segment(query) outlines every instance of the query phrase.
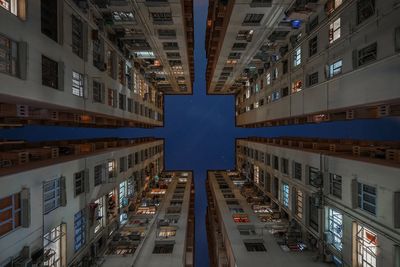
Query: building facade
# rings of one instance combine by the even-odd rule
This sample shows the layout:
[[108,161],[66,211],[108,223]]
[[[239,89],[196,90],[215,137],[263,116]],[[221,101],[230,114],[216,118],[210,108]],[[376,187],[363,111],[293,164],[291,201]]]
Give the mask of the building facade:
[[108,239],[127,221],[130,211],[140,197],[149,180],[160,173],[164,169],[163,140],[151,138],[140,139],[97,139],[78,141],[57,141],[34,144],[2,142],[0,154],[2,158],[0,200],[1,217],[0,226],[0,266],[92,266],[107,247]]
[[[246,127],[257,127],[366,118],[376,118],[398,115],[400,93],[391,85],[400,79],[394,69],[399,69],[400,33],[400,25],[397,18],[400,13],[398,1],[374,0],[327,0],[293,1],[249,0],[247,1],[210,1],[207,42],[208,61],[207,78],[208,84],[207,93],[223,94],[230,93],[236,95],[236,125]],[[220,14],[224,14],[221,18],[214,20]]]
[[247,180],[254,184],[271,203],[271,207],[280,212],[281,216],[296,222],[300,227],[303,239],[311,246],[315,244],[321,257],[340,266],[399,266],[400,262],[399,187],[398,178],[400,174],[399,155],[399,142],[380,142],[294,138],[250,138],[248,139],[238,139],[236,144],[237,154],[236,163],[238,169]]
[[0,116],[3,126],[34,123],[112,127],[124,126],[143,127],[158,127],[163,125],[163,97],[164,93],[175,94],[188,94],[192,93],[193,73],[193,7],[190,1],[171,3],[167,1],[116,1],[60,0],[54,1],[9,0],[0,2],[0,75],[3,86],[0,92],[1,99]]
[[[114,237],[109,245],[109,250],[104,257],[105,261],[101,266],[149,266],[153,267],[160,266],[194,266],[194,184],[192,172],[186,171],[167,171],[162,173],[158,179],[151,187],[143,197],[141,203],[136,210],[130,217],[128,223],[119,231],[121,234],[128,233],[132,236],[132,233],[138,233],[139,238],[132,240],[130,245],[132,250],[126,253],[126,242],[123,238],[118,240]],[[154,205],[148,201],[157,194],[157,203]]]

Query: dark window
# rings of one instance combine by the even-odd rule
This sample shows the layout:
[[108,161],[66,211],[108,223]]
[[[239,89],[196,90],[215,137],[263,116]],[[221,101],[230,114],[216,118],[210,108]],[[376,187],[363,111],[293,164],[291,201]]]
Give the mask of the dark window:
[[105,91],[104,87],[101,83],[97,81],[93,81],[93,100],[94,102],[103,103],[105,102]]
[[282,63],[282,70],[283,74],[286,74],[288,71],[288,60],[283,60]]
[[77,196],[84,192],[85,192],[85,171],[81,171],[74,174],[75,194],[75,196]]
[[172,14],[169,12],[155,12],[151,13],[153,19],[153,23],[156,24],[172,24]]
[[119,172],[125,172],[127,169],[126,160],[128,159],[125,157],[120,157],[119,164],[120,165]]
[[126,109],[126,96],[120,93],[119,94],[119,109],[124,110]]
[[133,99],[132,98],[128,98],[127,101],[127,105],[128,103],[127,107],[128,111],[132,113],[133,111]]
[[363,210],[368,212],[374,215],[376,215],[376,200],[377,196],[376,187],[375,187],[360,183],[358,183],[358,207]]
[[235,52],[231,53],[230,53],[228,57],[228,59],[240,59],[241,55],[241,53]]
[[330,194],[335,196],[341,199],[342,197],[342,177],[338,175],[330,173]]
[[244,243],[246,247],[247,251],[251,252],[255,252],[266,251],[266,249],[263,243],[253,242],[244,242]]
[[309,57],[310,57],[316,54],[318,49],[318,40],[316,35],[314,38],[313,36],[313,38],[309,40]]
[[288,159],[282,158],[281,159],[281,172],[285,174],[288,174],[289,172],[289,163]]
[[168,52],[166,53],[167,57],[168,58],[180,58],[180,56],[179,52]]
[[293,162],[294,166],[293,167],[294,172],[293,174],[293,178],[296,179],[301,180],[302,178],[302,164],[297,162]]
[[18,44],[10,39],[9,39],[4,36],[0,35],[0,72],[2,73],[6,73],[10,75],[17,76],[18,74]]
[[318,72],[314,72],[314,73],[308,75],[308,85],[310,86],[314,85],[318,83]]
[[375,0],[358,0],[357,3],[357,23],[359,24],[363,22],[369,18],[374,15],[375,11]]
[[94,185],[96,186],[101,184],[103,180],[103,171],[104,167],[101,163],[100,165],[96,165],[94,168]]
[[377,44],[376,42],[363,48],[358,51],[358,60],[357,65],[360,66],[361,66],[376,60],[377,58]]
[[318,25],[319,21],[319,17],[317,16],[309,22],[309,24],[308,28],[309,32],[313,31]]
[[243,22],[243,25],[252,25],[259,24],[261,21],[264,15],[265,14],[246,14],[245,18]]
[[176,36],[176,31],[171,29],[159,29],[158,32],[160,38],[175,38]]
[[72,51],[81,58],[83,58],[83,43],[84,39],[83,34],[83,25],[82,21],[74,16],[72,16]]
[[51,87],[55,89],[58,89],[58,63],[55,61],[42,55],[42,84],[46,86]]
[[250,4],[251,7],[271,7],[272,3],[272,0],[252,0],[252,2]]
[[175,50],[179,49],[178,43],[174,42],[163,42],[163,48],[166,50]]
[[277,156],[273,156],[273,167],[275,170],[279,170],[279,158]]
[[174,244],[156,244],[153,250],[153,254],[171,254],[173,252]]
[[309,226],[313,229],[318,232],[319,231],[318,226],[319,228],[318,215],[318,208],[315,204],[315,199],[312,197],[310,197],[309,200]]
[[247,46],[247,43],[234,43],[232,47],[232,50],[245,50]]
[[311,167],[309,167],[309,184],[315,187],[321,187],[323,182],[321,173],[320,172],[317,168]]
[[53,0],[41,0],[41,32],[53,40],[57,42],[58,40],[58,9],[57,2],[59,1]]

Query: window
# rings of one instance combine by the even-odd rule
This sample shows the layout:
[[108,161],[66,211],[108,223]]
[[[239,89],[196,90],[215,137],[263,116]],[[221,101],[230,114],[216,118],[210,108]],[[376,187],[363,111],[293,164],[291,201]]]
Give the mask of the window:
[[247,43],[234,43],[232,47],[232,50],[245,50],[247,46]]
[[330,194],[334,196],[339,198],[340,200],[342,197],[342,177],[338,175],[330,173]]
[[83,48],[83,43],[85,39],[83,35],[83,25],[82,21],[73,15],[72,16],[72,49],[73,53],[77,55],[81,58],[83,58],[83,52],[84,46]]
[[153,250],[153,254],[172,254],[174,246],[174,244],[156,244]]
[[337,18],[334,22],[330,24],[329,29],[329,42],[332,43],[338,39],[340,38],[341,34],[341,19],[339,18]]
[[329,77],[331,78],[337,75],[341,74],[342,70],[342,60],[339,60],[335,62],[331,64],[330,63],[329,70]]
[[318,72],[315,72],[308,75],[308,86],[310,86],[314,85],[318,83]]
[[114,90],[110,88],[108,90],[108,106],[112,107],[116,107],[117,98],[116,94],[117,94],[116,90]]
[[126,109],[126,96],[120,93],[119,94],[119,109],[124,110]]
[[266,154],[265,163],[267,166],[271,166],[271,154],[267,153]]
[[357,224],[356,248],[357,252],[357,266],[368,267],[377,267],[376,257],[377,259],[377,234],[367,228]]
[[112,14],[112,19],[116,22],[126,22],[133,21],[135,20],[134,16],[132,12],[118,11],[113,11]]
[[5,9],[11,13],[17,16],[18,14],[18,0],[0,0],[0,7],[4,8]]
[[58,42],[58,4],[57,6],[58,1],[50,0],[41,0],[41,32],[53,40],[57,42]]
[[309,33],[310,32],[312,31],[318,26],[319,22],[319,18],[317,15],[314,19],[310,20],[308,28]]
[[272,3],[272,0],[252,0],[252,2],[250,4],[251,7],[271,7]]
[[281,197],[283,205],[287,208],[289,207],[289,185],[286,183],[282,182],[282,186],[281,188],[282,192],[280,193],[282,193],[282,197]]
[[246,15],[242,24],[243,25],[256,25],[260,24],[261,21],[264,15],[265,14],[246,14]]
[[43,188],[44,211],[44,214],[46,214],[53,210],[57,208],[61,205],[61,183],[60,178],[58,178],[44,183]]
[[75,193],[75,196],[77,196],[84,192],[85,192],[85,170],[78,172],[74,174]]
[[343,218],[342,214],[338,212],[331,208],[328,208],[328,221],[327,223],[329,235],[327,242],[334,246],[338,251],[341,251],[342,249],[343,226]]
[[17,76],[18,74],[18,46],[17,42],[15,42],[9,39],[4,36],[0,35],[0,72],[8,74],[13,76]]
[[299,180],[303,179],[302,178],[302,164],[297,162],[293,162],[293,178]]
[[318,208],[315,202],[315,198],[311,197],[309,197],[309,226],[316,231],[319,232],[319,228],[318,230],[319,224],[319,218],[318,213],[319,215]]
[[259,184],[260,179],[259,175],[260,177],[260,170],[258,166],[254,165],[254,182],[257,184]]
[[284,174],[288,175],[289,173],[289,163],[288,159],[282,158],[281,159],[281,172]]
[[247,250],[247,251],[252,252],[259,252],[266,251],[266,249],[263,243],[259,242],[253,242],[249,241],[249,242],[244,241],[245,246]]
[[43,240],[43,251],[46,256],[42,263],[42,266],[55,266],[53,267],[61,266],[61,248],[63,244],[62,243],[62,235],[64,228],[65,230],[65,225],[58,225],[45,234],[44,233]]
[[0,200],[0,237],[12,231],[21,225],[22,214],[21,211],[21,193],[15,193],[17,194],[10,195],[1,199]]
[[228,55],[228,59],[240,59],[241,55],[242,54],[237,52],[233,52]]
[[172,29],[158,29],[158,33],[160,38],[168,39],[171,38],[175,38],[176,36],[176,31]]
[[302,219],[303,217],[303,193],[302,191],[298,189],[294,189],[295,191],[295,214],[298,218]]
[[125,182],[120,183],[119,188],[119,207],[122,208],[127,206],[128,205],[127,190],[127,181],[123,181]]
[[98,69],[101,71],[105,71],[106,70],[104,62],[104,41],[99,38],[94,40],[93,41],[93,65]]
[[164,50],[178,50],[179,48],[178,43],[176,42],[164,42],[162,43],[163,45]]
[[376,197],[377,192],[376,191],[376,187],[375,187],[360,183],[358,183],[358,207],[363,210],[368,212],[374,215],[376,215]]
[[119,172],[125,172],[127,169],[126,160],[128,159],[125,157],[120,157],[119,164],[120,162],[119,166],[120,164]]
[[309,184],[315,187],[321,187],[323,182],[322,177],[322,175],[318,169],[313,167],[309,167]]
[[109,179],[114,177],[115,173],[115,162],[114,160],[110,160],[109,162],[108,160],[107,167],[107,171],[108,175],[107,175]]
[[84,91],[84,78],[83,74],[73,71],[72,72],[72,94],[76,96],[83,97]]
[[[296,93],[302,90],[303,83],[302,80],[296,80],[292,82],[292,93]],[[287,95],[289,94],[284,94]]]
[[58,63],[55,61],[42,55],[42,83],[43,85],[57,89],[59,88],[58,81]]
[[294,67],[295,67],[301,64],[301,48],[300,46],[296,48],[294,52],[293,59],[293,63]]
[[94,168],[94,185],[96,186],[102,184],[104,175],[103,174],[103,169],[104,169],[102,164],[98,165],[97,164]]
[[95,227],[94,232],[95,234],[101,230],[105,225],[104,206],[104,197],[101,197],[95,201],[96,206],[95,215]]
[[266,84],[269,85],[271,84],[271,75],[272,74],[268,73],[266,75]]
[[288,60],[283,60],[282,63],[282,73],[284,74],[288,73]]
[[316,54],[318,49],[318,37],[316,34],[316,36],[309,40],[309,57],[310,57]]
[[357,23],[359,24],[363,22],[369,18],[374,15],[375,11],[375,0],[358,0],[357,3]]
[[273,167],[275,170],[279,170],[279,158],[277,156],[273,156]]
[[81,211],[77,212],[74,216],[74,230],[75,228],[74,235],[75,239],[74,240],[74,248],[76,253],[85,243],[86,241],[86,224],[85,211],[83,208]]
[[377,59],[377,44],[376,42],[372,44],[367,46],[364,48],[359,50],[357,56],[357,61],[356,65],[359,67],[374,61]]
[[93,80],[93,101],[99,103],[105,103],[105,92],[104,85],[101,83],[97,81]]
[[173,20],[172,19],[172,14],[169,12],[155,12],[151,13],[153,19],[153,23],[156,24],[172,24]]
[[179,52],[168,52],[166,53],[167,57],[168,58],[179,58],[181,57]]

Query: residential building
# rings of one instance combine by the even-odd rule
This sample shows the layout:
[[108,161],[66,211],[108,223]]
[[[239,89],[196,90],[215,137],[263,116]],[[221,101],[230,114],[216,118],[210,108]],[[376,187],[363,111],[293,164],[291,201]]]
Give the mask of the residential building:
[[[237,139],[236,146],[236,161],[238,172],[265,198],[269,208],[282,219],[288,220],[299,229],[298,236],[310,247],[316,247],[321,259],[334,263],[338,266],[399,266],[400,262],[399,198],[400,186],[398,179],[400,172],[399,142],[383,142],[306,138],[255,138]],[[288,237],[293,236],[292,232],[288,230]]]
[[110,237],[128,221],[130,209],[133,209],[150,181],[164,170],[163,140],[151,138],[129,139],[109,139],[101,139],[43,142],[39,143],[11,142],[2,142],[0,154],[1,160],[0,178],[2,185],[0,189],[0,207],[2,215],[0,221],[0,266],[24,266],[92,266],[99,261],[99,256],[106,250]]
[[[8,0],[0,2],[0,77],[3,85],[0,91],[0,123],[4,126],[9,126],[32,123],[110,127],[163,127],[163,94],[188,94],[192,93],[193,73],[193,9],[191,1],[174,2],[162,1],[129,1],[55,0]],[[163,49],[164,40],[167,44],[172,43],[177,45]],[[160,10],[171,10],[168,16]],[[169,17],[169,23],[164,23],[164,16]],[[151,22],[149,16],[154,15]]]
[[236,99],[236,125],[243,127],[258,127],[370,118],[379,118],[389,116],[398,116],[400,93],[391,85],[399,82],[399,75],[392,70],[399,68],[400,34],[400,24],[397,18],[400,13],[398,0],[314,0],[300,1],[248,0],[243,2],[233,1],[210,1],[206,44],[208,60],[207,73],[207,93],[212,94],[234,94]]
[[292,240],[298,236],[297,228],[290,226],[292,244],[286,242],[284,236],[289,226],[288,220],[278,217],[279,213],[268,206],[260,195],[251,190],[244,177],[241,177],[239,173],[231,171],[208,171],[206,185],[208,205],[207,209],[206,222],[210,262],[210,266],[250,266],[267,266],[330,266],[316,259],[316,253],[305,249],[306,245],[302,243],[296,243]]
[[148,266],[152,267],[161,266],[194,266],[194,184],[192,171],[166,171],[150,183],[137,206],[135,210],[131,212],[127,223],[115,233],[112,237],[105,254],[102,266]]

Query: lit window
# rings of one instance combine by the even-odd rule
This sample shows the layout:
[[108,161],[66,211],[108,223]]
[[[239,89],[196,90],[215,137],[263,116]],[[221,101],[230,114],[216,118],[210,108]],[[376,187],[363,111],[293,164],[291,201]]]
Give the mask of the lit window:
[[61,251],[62,243],[61,245],[62,237],[62,226],[60,225],[52,229],[44,235],[43,242],[44,255],[46,255],[46,256],[43,262],[42,261],[43,266],[61,266]]
[[256,101],[254,104],[254,108],[258,108],[259,106],[259,101]]
[[18,14],[17,3],[18,5],[18,0],[0,0],[0,7],[1,7],[5,9],[11,13],[17,16]]
[[101,197],[95,201],[95,219],[94,217],[95,222],[95,226],[94,233],[96,233],[100,231],[104,226],[105,225],[104,206],[104,197]]
[[247,100],[250,96],[250,89],[247,89],[246,92],[246,98]]
[[295,214],[298,218],[302,219],[303,215],[303,192],[301,190],[297,189],[295,189],[296,194],[295,205]]
[[341,251],[342,249],[343,226],[343,218],[342,214],[336,211],[331,208],[328,208],[328,221],[327,223],[329,235],[327,242],[333,245],[337,250]]
[[294,67],[295,67],[301,64],[301,47],[297,47],[299,48],[296,48],[295,52],[294,50],[293,63]]
[[267,73],[266,77],[266,81],[267,85],[270,85],[271,83],[271,74],[269,73]]
[[258,166],[254,165],[254,182],[257,184],[259,184],[259,171],[260,171]]
[[0,237],[7,233],[12,231],[21,225],[21,216],[22,218],[21,209],[21,197],[20,192],[0,199],[0,215],[1,213],[0,222]]
[[296,80],[298,81],[294,81],[292,84],[292,93],[294,93],[298,92],[302,90],[302,80]]
[[119,188],[119,207],[122,208],[128,205],[127,192],[127,181],[123,181],[125,182],[120,183]]
[[329,29],[329,42],[332,43],[336,40],[340,38],[341,34],[341,19],[339,18],[337,18],[334,22],[330,24]]
[[283,182],[282,183],[282,201],[283,205],[287,208],[289,207],[289,185]]
[[83,97],[84,89],[84,81],[83,74],[73,71],[72,74],[72,94],[81,97]]
[[272,102],[276,101],[280,99],[280,91],[274,91],[272,94]]
[[109,160],[107,164],[108,178],[113,178],[115,173],[115,161],[113,160]]
[[86,243],[86,226],[85,211],[83,208],[81,211],[77,212],[74,216],[74,225],[75,233],[74,246],[75,252],[76,252],[83,247],[82,246]]
[[151,51],[138,51],[140,52],[135,52],[136,57],[140,58],[144,58],[153,59],[155,58],[154,53]]
[[134,16],[132,12],[117,11],[113,11],[112,13],[112,17],[115,22],[132,21],[134,21]]
[[329,66],[329,77],[331,78],[337,75],[341,74],[342,70],[342,60],[339,60],[333,63]]
[[357,225],[357,237],[356,235],[357,243],[356,249],[357,251],[357,266],[368,267],[377,267],[376,257],[377,259],[377,234],[370,230],[360,225]]

